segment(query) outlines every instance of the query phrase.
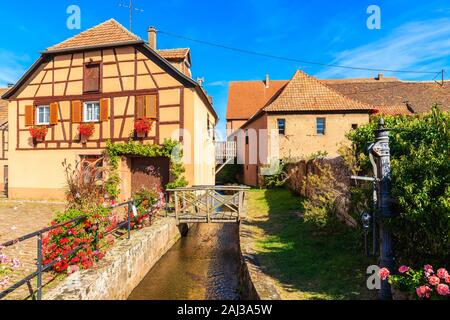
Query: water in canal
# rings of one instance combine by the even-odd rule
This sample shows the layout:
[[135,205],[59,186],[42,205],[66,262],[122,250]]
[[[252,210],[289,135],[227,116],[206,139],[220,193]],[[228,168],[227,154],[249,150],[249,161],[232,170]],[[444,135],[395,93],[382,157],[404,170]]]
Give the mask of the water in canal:
[[239,284],[238,280],[239,260],[238,237],[238,224],[231,223],[229,224],[199,224],[190,229],[186,237],[184,237],[168,251],[152,269],[130,295],[129,300],[213,300],[217,299],[224,300],[239,300]]

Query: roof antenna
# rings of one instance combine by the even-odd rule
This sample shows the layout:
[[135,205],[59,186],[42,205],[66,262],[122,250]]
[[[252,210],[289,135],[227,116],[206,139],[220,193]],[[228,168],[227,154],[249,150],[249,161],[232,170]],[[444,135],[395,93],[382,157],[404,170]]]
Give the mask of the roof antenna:
[[133,5],[133,0],[130,0],[130,1],[129,5],[123,4],[119,4],[119,7],[121,7],[129,9],[130,13],[130,27],[129,25],[130,32],[132,32],[133,20],[133,10],[143,13],[144,11],[143,9],[135,8]]

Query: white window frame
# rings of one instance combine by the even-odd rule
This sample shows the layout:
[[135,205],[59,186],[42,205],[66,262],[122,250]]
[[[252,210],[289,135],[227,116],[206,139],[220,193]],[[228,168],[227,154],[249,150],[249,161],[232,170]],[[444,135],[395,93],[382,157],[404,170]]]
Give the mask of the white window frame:
[[[49,125],[50,123],[50,106],[48,105],[40,105],[36,107],[35,113],[36,121],[36,125]],[[43,108],[49,109],[48,110],[48,121],[46,122],[40,122],[39,115],[39,110]]]
[[[87,101],[83,103],[83,122],[89,123],[92,122],[99,122],[100,120],[100,102],[98,101]],[[87,120],[87,106],[90,104],[98,104],[98,119],[93,119]]]

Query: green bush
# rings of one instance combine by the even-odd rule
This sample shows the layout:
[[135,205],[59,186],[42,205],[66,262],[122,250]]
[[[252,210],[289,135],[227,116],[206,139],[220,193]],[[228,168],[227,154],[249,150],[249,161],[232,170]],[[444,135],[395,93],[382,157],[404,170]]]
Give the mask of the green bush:
[[289,178],[287,173],[286,170],[287,163],[285,161],[281,160],[279,165],[277,168],[276,172],[272,175],[266,175],[262,176],[263,183],[263,187],[270,189],[282,187],[285,185],[288,179]]
[[[393,129],[390,134],[392,180],[391,191],[394,201],[392,209],[399,215],[387,222],[392,230],[395,241],[395,252],[398,259],[411,265],[420,265],[426,261],[433,264],[447,264],[450,260],[450,133],[449,129],[450,117],[449,112],[442,112],[435,105],[431,112],[422,116],[389,116],[385,118],[386,127]],[[367,155],[367,146],[375,140],[373,130],[376,129],[378,119],[374,119],[371,123],[354,130],[347,135],[352,142],[362,171],[369,172],[371,167]]]

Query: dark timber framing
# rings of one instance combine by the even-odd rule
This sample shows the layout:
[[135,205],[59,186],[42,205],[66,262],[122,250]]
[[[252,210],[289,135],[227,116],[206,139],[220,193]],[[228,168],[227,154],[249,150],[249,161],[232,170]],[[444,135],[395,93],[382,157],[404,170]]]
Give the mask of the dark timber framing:
[[[16,130],[16,150],[86,150],[103,149],[107,139],[116,142],[128,141],[131,133],[125,131],[125,126],[127,119],[131,119],[135,116],[128,113],[135,108],[130,105],[138,95],[156,95],[157,103],[157,116],[155,130],[155,135],[144,139],[159,144],[161,139],[161,126],[168,125],[179,125],[180,129],[184,129],[185,121],[185,89],[192,89],[196,91],[217,120],[218,117],[203,89],[193,80],[178,70],[142,41],[126,43],[120,43],[113,45],[99,46],[43,52],[41,56],[16,84],[1,97],[16,102],[17,114],[17,126],[21,123],[21,117],[25,117],[21,111],[24,104],[43,105],[58,101],[58,125],[62,133],[62,139],[56,139],[56,125],[50,126],[46,142],[35,145],[30,142],[24,144],[22,132],[30,131],[28,127],[21,127]],[[100,122],[98,133],[98,139],[89,139],[86,145],[82,145],[76,137],[76,126],[73,122],[71,110],[69,117],[63,118],[63,109],[62,103],[69,104],[71,109],[72,101],[98,101],[104,98],[110,98],[109,111],[110,118],[108,122],[109,128],[109,137],[105,135],[104,122]],[[84,66],[90,62],[86,62],[86,53],[100,51],[102,61],[92,61],[92,63],[100,63],[100,91],[76,95],[67,94],[70,83],[83,82],[83,79],[71,79],[73,68],[83,67],[82,75],[84,79]],[[134,63],[134,74],[129,76],[134,78],[134,90],[124,90],[124,83],[120,63]],[[160,99],[159,92],[164,90],[179,90],[180,104],[160,105]],[[17,97],[23,87],[31,84],[34,74],[43,71],[43,76],[38,83],[33,83],[36,88],[29,97],[23,98]],[[156,75],[168,74],[178,80],[181,86],[162,87],[158,84]],[[161,121],[161,108],[179,108],[179,120],[173,121]],[[118,78],[120,85],[120,90],[116,92],[103,92],[103,79]],[[128,46],[134,46],[134,59],[119,61],[116,49]],[[150,76],[156,88],[137,90],[138,76]],[[103,77],[103,67],[107,65],[116,65],[118,76]],[[70,63],[66,66],[55,66],[55,56],[63,54],[70,57]],[[118,115],[116,98],[122,98],[127,97],[124,113]],[[38,96],[41,87],[51,85],[51,96]],[[165,72],[152,73],[146,61],[150,60]],[[103,62],[104,50],[113,51],[114,61]],[[68,69],[67,75],[64,75],[65,80],[55,78],[55,71]],[[79,66],[74,64],[75,54],[82,55],[83,63]],[[61,95],[55,95],[55,85],[64,83]],[[138,72],[138,65],[142,61],[147,73]],[[120,128],[118,136],[115,128],[117,124],[116,120],[120,120]],[[137,58],[140,51],[147,59]],[[180,132],[180,141],[183,142],[184,136]]]

